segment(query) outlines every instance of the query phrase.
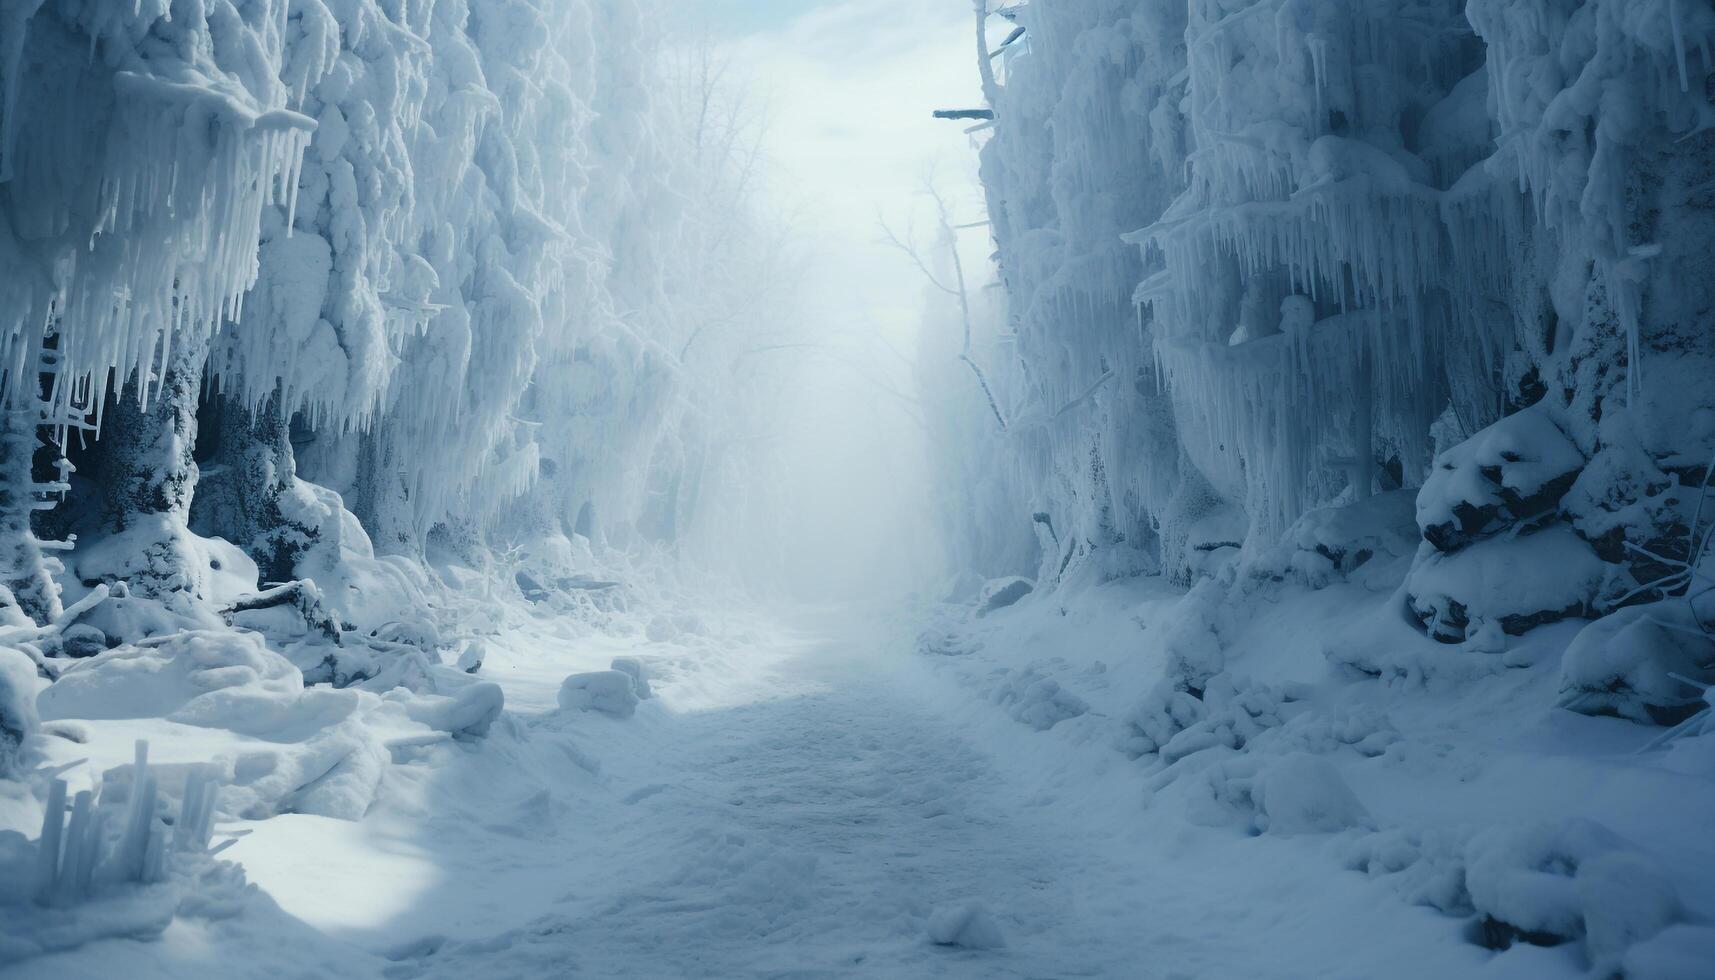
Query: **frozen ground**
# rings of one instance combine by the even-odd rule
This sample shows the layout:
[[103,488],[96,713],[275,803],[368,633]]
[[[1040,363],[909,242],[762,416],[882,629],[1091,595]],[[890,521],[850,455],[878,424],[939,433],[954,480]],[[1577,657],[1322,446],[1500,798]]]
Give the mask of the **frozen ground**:
[[[7,977],[553,976],[1386,977],[1585,976],[1606,939],[1493,951],[1478,944],[1485,902],[1516,920],[1572,903],[1592,938],[1619,932],[1613,955],[1656,953],[1668,967],[1633,977],[1696,977],[1671,965],[1708,963],[1712,847],[1684,814],[1715,808],[1708,738],[1638,756],[1654,729],[1550,711],[1564,627],[1538,633],[1515,668],[1426,684],[1354,680],[1331,669],[1320,653],[1328,626],[1359,623],[1376,598],[1352,586],[1239,607],[1252,618],[1228,629],[1232,677],[1252,650],[1270,651],[1233,705],[1264,706],[1246,721],[1207,719],[1211,738],[1138,756],[1138,697],[1162,671],[1162,634],[1186,615],[1178,592],[1151,579],[1026,600],[983,619],[941,609],[921,640],[912,627],[923,619],[870,608],[797,610],[780,617],[700,623],[671,640],[564,638],[551,621],[514,622],[481,671],[504,687],[510,712],[485,740],[432,746],[387,768],[376,804],[357,822],[294,813],[218,829],[251,832],[227,853],[259,888],[235,915],[179,917],[157,941],[110,939],[28,962]],[[618,654],[642,657],[656,694],[627,719],[556,708],[556,691],[566,674],[603,668]],[[1562,870],[1566,889],[1528,875],[1595,855],[1628,884],[1616,901]],[[121,755],[139,723],[93,723],[84,756]],[[1669,931],[1637,918],[1667,889]],[[156,721],[157,751],[173,757],[174,726]],[[1532,857],[1568,838],[1573,858]],[[1289,692],[1270,708],[1256,691]]]

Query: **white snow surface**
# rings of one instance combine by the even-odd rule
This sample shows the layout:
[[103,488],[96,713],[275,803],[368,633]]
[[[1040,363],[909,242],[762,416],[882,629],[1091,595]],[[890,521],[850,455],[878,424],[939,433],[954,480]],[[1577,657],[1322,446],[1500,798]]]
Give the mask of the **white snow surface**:
[[[244,833],[220,858],[238,864],[253,888],[230,885],[219,915],[186,904],[155,939],[105,938],[0,970],[5,977],[364,976],[411,977],[688,976],[1569,977],[1624,960],[1635,977],[1674,977],[1672,963],[1707,961],[1715,893],[1706,873],[1715,852],[1689,813],[1715,807],[1715,757],[1706,736],[1638,755],[1655,732],[1630,722],[1550,711],[1572,623],[1533,632],[1512,667],[1400,682],[1349,674],[1323,656],[1331,627],[1357,628],[1392,597],[1351,583],[1240,601],[1241,621],[1223,625],[1225,667],[1204,692],[1205,716],[1157,754],[1138,755],[1139,695],[1169,668],[1172,627],[1196,600],[1153,578],[1030,598],[980,618],[942,607],[905,615],[876,607],[704,608],[699,629],[667,640],[599,631],[522,606],[502,610],[479,675],[499,685],[508,706],[484,738],[435,741],[373,709],[364,730],[391,738],[375,761],[370,803],[342,813],[314,803],[241,816],[225,801],[215,838]],[[50,761],[88,758],[93,772],[126,762],[132,737],[147,736],[159,764],[253,757],[247,733],[308,752],[330,718],[290,732],[255,721],[78,720],[76,737],[41,736]],[[564,678],[634,678],[616,659],[651,676],[654,698],[627,701],[631,716],[561,708]],[[1566,940],[1494,951],[1477,944],[1487,919]],[[1044,687],[1071,711],[1019,713],[1016,692]],[[944,642],[932,651],[909,639],[924,622]],[[330,699],[385,701],[363,692],[319,690]]]

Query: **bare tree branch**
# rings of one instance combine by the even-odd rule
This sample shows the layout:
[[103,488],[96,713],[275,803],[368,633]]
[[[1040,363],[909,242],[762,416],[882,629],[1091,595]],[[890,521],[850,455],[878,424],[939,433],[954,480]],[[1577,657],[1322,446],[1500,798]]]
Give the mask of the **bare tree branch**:
[[950,295],[958,296],[961,292],[945,284],[931,271],[916,248],[901,239],[878,212],[878,220],[888,244],[906,254],[932,286]]

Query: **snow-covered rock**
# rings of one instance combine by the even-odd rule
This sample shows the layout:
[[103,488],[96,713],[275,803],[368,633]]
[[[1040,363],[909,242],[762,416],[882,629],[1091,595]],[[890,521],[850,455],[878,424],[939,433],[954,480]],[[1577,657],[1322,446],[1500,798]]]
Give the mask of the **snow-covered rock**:
[[1414,496],[1411,491],[1401,490],[1372,495],[1358,502],[1312,510],[1293,523],[1277,546],[1251,570],[1253,574],[1264,571],[1283,577],[1289,576],[1312,588],[1320,588],[1353,575],[1367,566],[1378,571],[1377,586],[1383,586],[1389,565],[1414,554],[1419,540],[1414,518]]
[[1020,577],[991,580],[985,583],[978,597],[977,604],[977,616],[984,616],[1017,603],[1034,590],[1035,586],[1031,580]]
[[606,670],[569,675],[563,682],[558,693],[558,704],[562,710],[583,712],[594,711],[620,718],[627,718],[633,715],[640,700],[632,676],[622,670]]
[[1678,903],[1671,886],[1656,866],[1607,829],[1585,819],[1485,830],[1471,839],[1465,850],[1467,888],[1479,916],[1478,941],[1493,948],[1504,948],[1519,940],[1547,946],[1584,937],[1592,958],[1611,964],[1631,944],[1650,937],[1678,918]]
[[1674,724],[1706,707],[1695,683],[1715,684],[1715,638],[1705,634],[1693,617],[1690,604],[1680,599],[1624,608],[1584,627],[1563,655],[1559,705],[1586,714],[1613,714],[1643,723]]
[[479,672],[487,656],[487,647],[482,639],[473,638],[464,645],[456,661],[457,669],[468,674],[474,674]]
[[1481,636],[1488,644],[1502,641],[1502,634],[1518,636],[1537,626],[1567,618],[1594,615],[1596,600],[1612,569],[1571,528],[1561,523],[1531,534],[1485,539],[1449,554],[1425,544],[1406,582],[1410,610],[1438,641],[1454,643]]
[[1522,523],[1527,525],[1551,516],[1586,464],[1584,457],[1549,416],[1547,402],[1543,402],[1502,419],[1437,457],[1430,475],[1417,495],[1416,518],[1424,539],[1441,552],[1449,552]]
[[504,707],[504,694],[499,685],[491,682],[480,681],[465,685],[443,694],[410,697],[404,700],[408,716],[432,729],[463,737],[481,737],[487,735],[494,722],[500,717]]

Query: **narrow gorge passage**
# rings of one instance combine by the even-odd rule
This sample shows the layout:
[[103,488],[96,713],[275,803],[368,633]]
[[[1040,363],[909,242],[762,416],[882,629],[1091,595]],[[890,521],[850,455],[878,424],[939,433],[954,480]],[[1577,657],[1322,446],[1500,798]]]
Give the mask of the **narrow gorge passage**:
[[1710,980],[1715,957],[1715,87],[1712,0],[0,0],[0,980],[745,980],[756,978],[1231,980]]
[[[926,684],[940,684],[895,652],[877,650],[875,637],[827,631],[856,621],[822,616],[817,629],[760,670],[739,657],[728,666],[754,675],[734,680],[723,707],[666,716],[651,726],[646,749],[603,771],[616,797],[610,834],[569,826],[561,834],[600,842],[614,876],[567,875],[573,896],[550,912],[496,938],[453,943],[416,962],[427,976],[530,975],[557,963],[591,976],[936,976],[993,977],[1110,976],[1143,959],[1145,936],[1086,921],[1086,890],[1099,887],[1104,855],[1081,850],[1095,844],[1026,805],[1005,766],[942,717]],[[970,907],[996,932],[999,949],[961,949],[928,942],[932,916],[963,916]],[[675,685],[667,683],[658,695],[671,707]]]

